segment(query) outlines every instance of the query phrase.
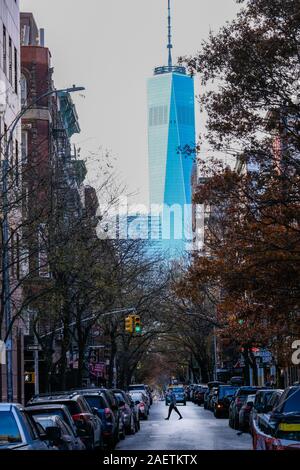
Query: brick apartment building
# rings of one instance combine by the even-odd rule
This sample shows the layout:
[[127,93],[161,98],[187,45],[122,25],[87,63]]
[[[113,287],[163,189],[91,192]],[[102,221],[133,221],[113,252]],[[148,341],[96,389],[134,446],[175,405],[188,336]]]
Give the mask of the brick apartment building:
[[[7,374],[8,357],[3,353],[1,358],[6,359],[6,364],[0,364],[0,401],[6,401],[8,397],[8,377],[11,377],[13,400],[22,402],[24,396],[23,375],[24,371],[23,362],[23,322],[18,316],[18,312],[21,305],[22,293],[20,282],[22,264],[20,256],[21,224],[21,211],[16,202],[19,198],[22,185],[21,178],[20,152],[21,142],[21,133],[20,126],[17,126],[12,136],[11,146],[9,152],[9,168],[7,174],[4,170],[3,164],[9,135],[9,128],[20,111],[20,39],[19,0],[0,0],[0,7],[0,124],[1,146],[1,179],[4,172],[7,176],[8,189],[6,193],[8,201],[8,223],[9,229],[7,246],[9,271],[9,300],[5,302],[3,286],[3,273],[8,271],[3,264],[3,251],[5,247],[3,240],[3,208],[4,196],[2,184],[0,199],[1,206],[0,215],[2,236],[0,241],[1,251],[0,259],[1,265],[1,294],[0,303],[1,309],[0,326],[0,340],[7,340],[7,336],[9,319],[18,318],[13,322],[11,349],[12,353],[11,374]],[[10,304],[10,315],[8,316],[5,307]],[[9,346],[7,342],[7,351]]]

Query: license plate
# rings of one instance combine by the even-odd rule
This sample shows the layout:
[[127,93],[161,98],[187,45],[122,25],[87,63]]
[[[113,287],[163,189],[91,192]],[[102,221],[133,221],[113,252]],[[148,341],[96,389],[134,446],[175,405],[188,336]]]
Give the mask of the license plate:
[[293,423],[289,424],[285,423],[280,423],[279,426],[279,430],[287,432],[300,431],[300,423],[298,424]]

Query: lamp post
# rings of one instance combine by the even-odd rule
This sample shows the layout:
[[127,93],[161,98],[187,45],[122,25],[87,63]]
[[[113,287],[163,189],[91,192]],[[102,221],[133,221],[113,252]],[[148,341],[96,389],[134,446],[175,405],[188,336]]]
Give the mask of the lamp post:
[[5,341],[6,345],[7,379],[7,402],[13,402],[13,393],[12,342],[12,325],[10,289],[10,273],[9,238],[9,209],[8,186],[9,160],[10,150],[13,140],[13,135],[16,128],[21,119],[29,109],[33,108],[40,100],[49,96],[64,92],[69,93],[85,90],[85,87],[74,87],[57,90],[55,89],[49,90],[33,100],[31,103],[23,108],[12,122],[6,132],[1,136],[1,140],[7,133],[8,136],[4,152],[4,159],[2,165],[2,206],[3,210],[2,241],[2,256],[3,286],[3,303],[6,332]]

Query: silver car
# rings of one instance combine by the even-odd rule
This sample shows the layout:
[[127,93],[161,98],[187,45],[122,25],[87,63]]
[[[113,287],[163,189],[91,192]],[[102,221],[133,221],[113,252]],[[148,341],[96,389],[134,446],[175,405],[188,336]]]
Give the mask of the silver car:
[[0,403],[0,450],[54,450],[47,441],[48,437],[41,426],[36,424],[32,418],[26,412],[21,404]]

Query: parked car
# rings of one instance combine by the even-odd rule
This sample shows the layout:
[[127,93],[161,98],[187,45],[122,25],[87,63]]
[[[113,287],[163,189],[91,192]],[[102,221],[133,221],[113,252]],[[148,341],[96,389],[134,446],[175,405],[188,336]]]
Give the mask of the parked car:
[[229,408],[231,400],[236,391],[239,387],[230,385],[220,385],[217,389],[216,397],[214,403],[214,416],[217,418],[224,417],[228,417]]
[[77,427],[81,437],[87,449],[103,448],[102,433],[102,424],[100,419],[94,411],[94,414],[84,397],[76,392],[67,392],[65,393],[58,393],[50,395],[46,394],[33,397],[28,403],[28,406],[56,403],[65,404],[68,408]]
[[253,394],[247,396],[245,401],[240,410],[239,415],[239,429],[245,432],[249,431],[250,427],[250,418],[251,412],[254,406],[255,394]]
[[[186,399],[185,390],[183,386],[173,386],[169,387],[168,391],[172,391],[175,394],[176,398],[176,402],[177,404],[182,403],[185,407],[186,405]],[[168,394],[166,394],[165,401],[166,406],[168,406],[170,403],[170,399]]]
[[287,388],[282,394],[277,405],[273,410],[266,413],[258,414],[256,418],[252,423],[253,450],[279,450],[296,449],[300,450],[300,386],[293,386]]
[[141,420],[142,419],[146,420],[148,419],[149,411],[149,407],[147,397],[143,392],[134,391],[130,391],[129,394],[131,398],[135,403],[138,409],[139,416]]
[[212,387],[210,390],[210,391],[207,402],[207,409],[211,411],[215,410],[214,409],[214,404],[216,400],[217,395],[218,387]]
[[284,392],[284,390],[282,389],[273,389],[266,406],[266,412],[270,412],[279,404],[281,397]]
[[26,407],[25,410],[33,419],[46,417],[53,416],[59,416],[66,424],[70,428],[75,439],[75,446],[74,450],[85,450],[86,448],[83,442],[80,437],[80,431],[78,434],[78,430],[73,420],[68,408],[64,405],[60,404],[48,404],[46,405],[38,405],[30,407]]
[[208,402],[210,394],[210,390],[208,387],[204,394],[204,400],[203,405],[204,409],[206,409],[207,411],[208,407]]
[[135,428],[135,432],[138,432],[140,429],[140,420],[139,409],[137,403],[134,401],[129,393],[126,394],[129,400],[131,409],[132,409],[134,420]]
[[231,403],[229,407],[229,426],[235,429],[239,429],[239,413],[242,406],[245,402],[248,395],[254,394],[262,387],[252,386],[244,386],[238,388],[233,397]]
[[151,390],[149,386],[145,384],[130,384],[128,390],[130,392],[134,390],[137,391],[142,391],[147,394],[147,395],[149,398],[149,405],[151,406],[153,402],[152,394]]
[[[267,413],[272,410],[275,405],[279,402],[279,399],[283,392],[283,390],[266,389],[262,389],[257,391],[255,397],[254,404],[251,411],[250,416],[250,432],[252,428],[252,424],[253,420],[257,420],[258,415],[263,413]],[[272,398],[271,404],[269,403]],[[273,397],[276,395],[276,399]]]
[[81,449],[78,448],[78,440],[72,429],[64,421],[60,416],[54,415],[47,416],[43,415],[35,415],[34,420],[42,426],[47,434],[47,429],[52,428],[51,437],[49,440],[50,445],[62,451],[80,450],[84,450],[86,448],[81,441]]
[[18,404],[4,403],[0,403],[0,450],[27,450],[31,451],[46,450],[55,450],[50,444],[51,437],[52,439],[51,429],[44,430],[41,426],[36,423],[31,416],[27,413],[22,405]]
[[125,392],[119,389],[112,389],[113,392],[118,402],[119,407],[122,412],[123,418],[125,425],[125,430],[126,434],[134,434],[135,432],[135,422],[132,409],[131,408],[131,404],[129,399]]
[[194,400],[193,398],[194,403],[200,406],[204,403],[204,397],[205,393],[208,389],[208,386],[198,385],[195,391],[194,396]]
[[225,385],[225,383],[221,381],[210,381],[212,382],[208,382],[207,385],[208,389],[206,391],[204,395],[204,401],[203,406],[204,404],[204,409],[209,409],[209,404],[211,397],[211,391],[213,387],[216,387],[220,385]]
[[113,411],[106,395],[104,392],[97,389],[85,389],[77,391],[85,398],[89,405],[91,409],[95,411],[100,418],[102,423],[102,435],[104,443],[108,448],[113,449],[118,441],[119,437],[118,421]]
[[112,390],[104,388],[99,388],[101,389],[96,389],[102,392],[105,396],[109,404],[110,408],[113,412],[116,420],[118,424],[117,429],[117,441],[125,439],[125,425],[123,413],[121,409],[119,407],[118,401],[115,396]]

